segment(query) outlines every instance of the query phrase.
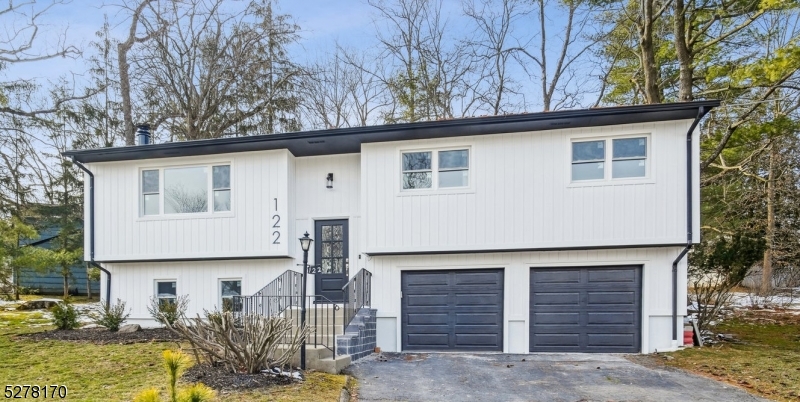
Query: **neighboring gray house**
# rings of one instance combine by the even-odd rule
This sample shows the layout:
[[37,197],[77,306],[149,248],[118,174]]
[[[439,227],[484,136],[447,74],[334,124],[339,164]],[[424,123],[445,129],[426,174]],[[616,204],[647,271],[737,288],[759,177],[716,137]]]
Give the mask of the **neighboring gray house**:
[[[21,268],[19,274],[19,285],[23,287],[34,291],[38,294],[45,295],[63,295],[63,276],[58,268],[43,272],[30,268]],[[69,293],[73,295],[80,295],[82,296],[87,294],[87,270],[86,265],[82,260],[70,267],[69,284]],[[52,241],[56,238],[59,229],[56,227],[50,227],[40,231],[38,239],[29,239],[24,242],[29,247],[41,247],[47,249],[52,247]],[[91,281],[90,285],[93,297],[99,296],[100,286],[99,281]]]

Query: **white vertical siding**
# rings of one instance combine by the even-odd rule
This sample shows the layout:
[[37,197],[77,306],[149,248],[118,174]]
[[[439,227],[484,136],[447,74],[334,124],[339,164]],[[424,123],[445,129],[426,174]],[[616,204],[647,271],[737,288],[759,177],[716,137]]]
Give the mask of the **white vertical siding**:
[[[362,146],[361,162],[365,237],[365,253],[383,253],[417,251],[456,251],[548,248],[679,244],[685,242],[686,234],[685,140],[690,121],[680,121],[440,139],[368,144]],[[574,138],[604,138],[633,134],[647,134],[650,142],[648,160],[649,178],[588,183],[570,183],[570,140]],[[460,146],[471,147],[470,187],[462,190],[401,192],[400,187],[400,151],[412,149],[433,149]],[[695,216],[699,217],[699,198],[695,197]]]
[[[366,266],[373,274],[372,306],[378,310],[379,324],[396,329],[396,334],[386,334],[386,328],[378,328],[379,341],[385,351],[399,351],[401,347],[401,272],[411,270],[501,268],[504,272],[504,353],[527,353],[529,342],[529,324],[530,270],[547,267],[629,265],[643,265],[642,290],[642,353],[672,349],[671,306],[672,297],[671,278],[671,263],[680,251],[681,247],[620,249],[538,252],[517,252],[405,256],[375,256],[368,259]],[[686,279],[685,260],[679,268],[678,301],[685,300]],[[684,303],[680,303],[678,312],[680,323],[686,314]],[[394,349],[389,349],[390,341],[394,341]]]
[[266,260],[231,261],[130,263],[106,264],[105,266],[112,274],[111,300],[122,299],[131,313],[128,322],[149,326],[156,325],[147,311],[148,300],[155,295],[155,284],[157,280],[176,280],[177,295],[187,295],[189,299],[187,316],[192,317],[198,314],[202,315],[204,310],[212,311],[220,308],[220,298],[219,279],[242,279],[242,294],[249,295],[255,293],[285,270],[293,268],[292,259],[272,259]]
[[[288,256],[290,243],[295,239],[291,231],[293,195],[290,190],[293,164],[293,156],[285,150],[203,156],[93,164],[91,168],[95,176],[95,222],[96,232],[95,259],[99,261],[226,257]],[[140,206],[139,179],[141,169],[211,164],[216,163],[231,163],[232,213],[192,215],[152,216],[142,217],[139,213]],[[283,225],[279,228],[273,228],[273,215],[279,215]],[[279,244],[275,244],[275,230],[280,233]],[[275,198],[278,203],[278,211],[274,210]]]
[[[293,237],[298,260],[302,260],[302,252],[296,239],[306,231],[314,238],[314,221],[332,219],[347,219],[349,223],[349,271],[352,276],[363,266],[363,259],[358,259],[362,249],[360,245],[360,215],[361,195],[360,154],[355,154],[295,158],[295,188],[294,197],[296,209],[294,226],[298,236]],[[328,173],[334,173],[333,188],[329,189],[325,186]],[[309,253],[309,263],[313,264],[315,260],[313,247]],[[309,292],[313,292],[313,280],[309,280]]]

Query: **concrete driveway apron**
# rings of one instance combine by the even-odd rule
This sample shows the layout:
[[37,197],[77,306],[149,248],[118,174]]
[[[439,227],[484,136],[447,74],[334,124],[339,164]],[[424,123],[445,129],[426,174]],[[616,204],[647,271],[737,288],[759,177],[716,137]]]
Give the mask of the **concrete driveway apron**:
[[523,355],[449,353],[424,353],[404,354],[384,353],[363,358],[345,370],[358,379],[358,400],[363,401],[459,401],[727,401],[765,401],[738,388],[678,370],[649,368],[629,361],[620,355],[598,354],[545,354]]

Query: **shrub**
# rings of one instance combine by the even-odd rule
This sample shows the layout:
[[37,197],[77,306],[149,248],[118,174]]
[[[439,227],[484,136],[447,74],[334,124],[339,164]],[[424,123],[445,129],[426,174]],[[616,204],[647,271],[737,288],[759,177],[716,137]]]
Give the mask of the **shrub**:
[[[190,342],[195,349],[201,351],[209,362],[213,364],[221,363],[232,372],[258,373],[262,370],[275,367],[284,367],[294,354],[298,352],[303,341],[311,331],[308,326],[300,328],[288,319],[277,317],[265,317],[255,314],[246,314],[241,317],[236,317],[230,312],[216,312],[206,312],[205,320],[199,316],[194,319],[179,320],[167,327]],[[278,345],[287,346],[279,350]]]
[[188,295],[182,295],[177,297],[174,301],[161,300],[156,297],[151,297],[147,309],[151,316],[163,325],[172,325],[179,319],[185,315],[189,302]]
[[71,330],[77,328],[79,324],[78,320],[79,314],[72,305],[65,301],[66,302],[55,304],[51,309],[53,316],[53,324],[60,330]]
[[120,325],[126,321],[130,314],[131,311],[125,312],[125,303],[118,298],[115,304],[107,306],[106,302],[102,300],[99,307],[95,308],[92,317],[95,324],[105,327],[112,332],[119,330]]
[[[190,365],[189,358],[181,352],[174,352],[170,350],[165,350],[162,355],[164,359],[164,366],[167,375],[169,396],[168,402],[200,402],[213,400],[216,396],[215,392],[208,387],[202,384],[195,384],[184,390],[178,391],[177,386],[177,380],[185,371]],[[151,388],[140,393],[134,398],[134,402],[161,402],[159,389]]]

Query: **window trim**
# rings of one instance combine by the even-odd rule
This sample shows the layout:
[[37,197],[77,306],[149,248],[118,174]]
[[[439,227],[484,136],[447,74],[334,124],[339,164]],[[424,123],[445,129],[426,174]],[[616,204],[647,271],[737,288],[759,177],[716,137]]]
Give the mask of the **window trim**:
[[[154,284],[154,294],[155,298],[159,301],[163,299],[172,299],[175,303],[179,294],[177,284],[179,280],[171,278],[167,278],[165,279],[154,279],[153,286]],[[159,283],[175,283],[175,297],[170,298],[168,297],[160,297],[158,291],[158,287]]]
[[243,290],[243,281],[242,277],[233,277],[229,278],[225,278],[218,278],[217,295],[218,293],[219,310],[224,312],[224,304],[223,300],[226,298],[232,298],[232,296],[227,297],[223,297],[222,292],[222,281],[240,281],[240,289],[242,289],[240,296],[244,293]]
[[[453,145],[455,146],[437,147],[398,148],[396,167],[399,166],[399,174],[396,176],[398,181],[396,187],[399,195],[413,195],[423,193],[456,193],[473,192],[475,179],[473,173],[474,150],[472,145]],[[417,153],[420,152],[429,152],[432,154],[431,159],[431,170],[421,170],[407,171],[403,170],[403,154],[408,153]],[[458,151],[465,150],[468,152],[468,162],[466,168],[451,168],[439,169],[439,153],[446,151]],[[403,177],[404,173],[423,172],[427,172],[430,171],[432,176],[430,188],[425,188],[403,189]],[[439,173],[449,171],[461,171],[465,169],[468,173],[468,185],[456,187],[440,187],[439,182]]]
[[[171,220],[204,218],[213,217],[233,217],[234,207],[234,162],[222,160],[218,161],[162,165],[156,165],[140,166],[138,169],[138,197],[137,214],[138,220],[162,220],[167,219]],[[195,167],[204,167],[208,168],[206,188],[208,199],[208,208],[205,212],[187,213],[165,213],[164,187],[165,183],[165,175],[164,171],[170,169],[192,168]],[[230,192],[230,211],[214,211],[213,166],[229,165],[229,183],[230,187],[226,189]],[[158,214],[144,215],[144,200],[142,171],[158,171],[159,179],[159,210]]]
[[[653,152],[653,137],[651,132],[632,131],[626,133],[612,134],[600,136],[596,135],[574,136],[567,138],[567,162],[566,179],[568,187],[602,186],[605,185],[628,184],[654,183],[654,174],[655,156]],[[604,140],[605,156],[603,161],[604,165],[604,174],[602,179],[578,180],[572,180],[572,144],[578,142],[584,142],[599,141]],[[637,160],[643,158],[625,158],[613,159],[613,140],[618,139],[630,139],[632,138],[646,138],[645,157],[645,175],[640,177],[635,177],[613,178],[613,160]]]

